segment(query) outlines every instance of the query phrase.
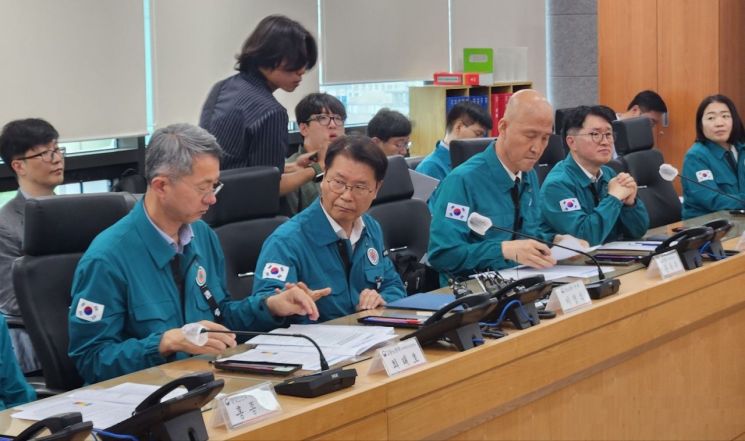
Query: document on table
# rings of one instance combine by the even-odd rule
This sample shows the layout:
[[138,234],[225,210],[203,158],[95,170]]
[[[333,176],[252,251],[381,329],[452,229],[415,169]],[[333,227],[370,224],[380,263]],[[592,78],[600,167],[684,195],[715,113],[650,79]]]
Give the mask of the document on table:
[[[53,398],[16,407],[20,412],[12,414],[13,418],[36,421],[44,419],[57,414],[71,412],[80,412],[84,421],[92,421],[95,428],[104,429],[125,420],[131,416],[136,406],[161,386],[132,383],[124,383],[107,389],[87,389],[74,391],[58,398]],[[183,388],[179,388],[164,397],[162,401],[181,395],[187,391]]]
[[615,251],[628,251],[651,252],[655,251],[656,247],[660,245],[661,241],[617,241],[601,245],[596,249],[600,252]]
[[[546,281],[560,279],[565,277],[584,278],[594,277],[598,275],[597,267],[589,265],[558,265],[547,269],[536,269],[524,266],[501,270],[498,272],[502,277],[516,280],[522,278],[539,275],[543,275]],[[604,273],[613,271],[614,267],[602,266],[601,268]]]
[[[311,338],[318,344],[329,364],[332,365],[352,359],[368,350],[386,343],[397,338],[394,329],[390,327],[326,325],[312,324],[314,325],[292,325],[286,329],[275,329],[270,333],[289,334],[302,334]],[[253,338],[247,342],[258,346],[245,352],[228,357],[222,360],[261,361],[268,361],[282,363],[302,364],[305,370],[320,370],[320,365],[318,351],[309,341],[303,338],[294,338],[281,336],[262,335]]]
[[[557,261],[570,258],[580,254],[575,251],[565,249],[554,246],[555,247],[551,247],[551,254]],[[588,250],[580,243],[578,239],[572,236],[566,236],[557,244],[565,247],[582,251],[587,252]]]

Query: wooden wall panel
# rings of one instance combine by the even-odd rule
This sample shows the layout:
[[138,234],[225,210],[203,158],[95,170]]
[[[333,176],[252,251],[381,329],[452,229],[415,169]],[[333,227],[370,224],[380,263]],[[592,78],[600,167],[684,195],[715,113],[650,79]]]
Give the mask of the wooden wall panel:
[[657,57],[657,15],[656,0],[598,0],[598,40],[599,102],[610,106],[619,112],[624,110],[635,94],[642,90],[649,89],[656,90],[658,86]]
[[719,74],[720,86],[720,92],[733,99],[742,117],[745,110],[745,63],[745,29],[742,25],[745,21],[745,3],[741,0],[720,0],[719,27],[719,54],[720,70]]
[[719,0],[657,0],[658,30],[658,91],[668,105],[669,128],[663,130],[657,139],[667,161],[680,169],[684,155],[695,139],[695,114],[697,106],[705,96],[719,92],[719,48],[718,41],[719,11]]

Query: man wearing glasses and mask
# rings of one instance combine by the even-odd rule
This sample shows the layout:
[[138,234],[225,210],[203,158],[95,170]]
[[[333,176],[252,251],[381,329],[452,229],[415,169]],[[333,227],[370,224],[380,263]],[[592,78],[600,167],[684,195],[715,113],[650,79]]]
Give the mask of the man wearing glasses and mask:
[[316,299],[321,321],[325,321],[361,310],[372,309],[405,296],[404,286],[390,259],[386,256],[381,227],[372,217],[366,214],[380,187],[387,168],[387,157],[367,136],[340,137],[329,145],[325,159],[325,175],[321,183],[320,197],[307,208],[277,229],[264,243],[257,264],[252,296],[271,298],[279,290],[301,285],[306,293],[314,293],[307,288],[318,290],[327,287],[331,288],[331,295]]
[[[63,182],[65,149],[57,145],[58,133],[52,125],[41,119],[25,119],[13,121],[7,124],[0,135],[0,155],[6,165],[16,176],[19,187],[17,195],[0,209],[0,312],[10,319],[20,317],[20,313],[13,287],[11,270],[13,261],[22,255],[22,247],[24,223],[24,210],[26,199],[53,195],[55,187]],[[10,330],[11,339],[23,373],[33,372],[41,369],[26,330],[15,328]]]
[[130,213],[96,237],[78,264],[72,286],[72,300],[69,316],[69,353],[82,377],[89,384],[197,354],[217,354],[237,344],[233,334],[208,333],[206,344],[199,346],[188,341],[181,326],[197,322],[209,330],[269,330],[281,324],[279,317],[304,313],[315,319],[319,313],[311,297],[326,295],[328,291],[304,292],[298,287],[292,287],[270,298],[251,296],[239,301],[232,300],[226,290],[224,259],[217,235],[200,219],[215,202],[221,187],[219,165],[222,151],[214,137],[203,129],[187,124],[175,124],[155,131],[146,152],[145,173],[149,189]]
[[572,235],[585,240],[594,246],[606,242],[625,239],[637,239],[642,237],[648,229],[649,217],[643,202],[637,198],[637,185],[633,177],[626,173],[616,174],[607,164],[612,158],[614,147],[610,114],[598,106],[579,106],[571,112],[564,124],[564,134],[571,153],[551,170],[541,188],[542,214],[543,227],[547,232]]

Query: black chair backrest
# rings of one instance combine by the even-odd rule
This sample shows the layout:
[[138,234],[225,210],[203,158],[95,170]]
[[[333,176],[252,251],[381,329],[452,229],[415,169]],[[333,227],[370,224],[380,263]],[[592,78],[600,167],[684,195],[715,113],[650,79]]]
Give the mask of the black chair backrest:
[[452,140],[449,145],[452,168],[454,168],[466,161],[477,153],[483,152],[490,143],[497,138],[473,138],[469,139]]
[[554,134],[549,137],[548,144],[542,155],[536,163],[534,168],[538,176],[539,185],[542,184],[548,174],[557,163],[564,159],[566,155],[564,149],[561,136]]
[[47,388],[59,390],[70,390],[84,384],[68,354],[68,313],[71,302],[71,288],[75,269],[79,260],[95,236],[128,213],[135,201],[128,193],[100,193],[93,194],[55,196],[28,200],[26,204],[23,247],[25,255],[15,261],[13,267],[13,282],[20,309],[33,345],[41,363]]
[[225,257],[225,268],[227,289],[233,299],[243,299],[252,293],[255,267],[264,241],[277,227],[288,219],[283,216],[278,216],[279,208],[279,186],[280,174],[277,168],[259,166],[222,171],[221,177],[224,187],[217,197],[217,203],[212,206],[204,218],[214,229],[221,243]]
[[618,155],[622,156],[632,152],[651,149],[654,145],[654,140],[653,131],[650,118],[645,117],[637,117],[613,121],[612,125],[615,138],[615,149]]
[[[381,188],[368,213],[378,221],[382,229],[385,247],[391,251],[389,255],[394,262],[401,276],[405,278],[411,275],[406,269],[415,269],[409,265],[399,268],[404,261],[411,260],[416,264],[427,251],[429,239],[429,226],[431,218],[427,204],[423,201],[411,198],[414,191],[406,162],[402,156],[390,156],[388,160],[388,168]],[[418,291],[434,289],[438,287],[436,277],[429,276],[429,271],[425,271],[424,266],[420,265],[423,277],[419,282],[408,280],[411,285],[408,289],[412,291]],[[419,287],[413,284],[418,283]]]
[[650,228],[670,224],[681,220],[681,203],[677,193],[672,183],[663,179],[659,174],[659,167],[665,162],[662,154],[657,148],[629,153],[623,156],[623,161],[627,166],[628,171],[636,180],[638,187],[638,196],[644,203],[647,209],[650,220]]
[[399,200],[410,199],[414,193],[414,189],[409,172],[410,169],[406,161],[401,155],[388,156],[388,165],[382,185],[375,199],[373,200],[372,205],[376,205],[388,202]]

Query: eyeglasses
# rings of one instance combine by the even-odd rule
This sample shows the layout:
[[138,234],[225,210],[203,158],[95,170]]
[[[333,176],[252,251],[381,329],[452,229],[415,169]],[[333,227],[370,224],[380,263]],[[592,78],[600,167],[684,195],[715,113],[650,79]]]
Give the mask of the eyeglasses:
[[339,115],[335,115],[319,114],[310,116],[307,122],[316,121],[323,126],[329,126],[332,119],[336,126],[343,126],[345,121],[346,120]]
[[582,134],[576,134],[571,136],[589,136],[594,143],[599,144],[605,139],[609,142],[614,142],[614,136],[613,132],[604,133],[594,132],[590,133]]
[[61,157],[59,158],[64,158],[66,150],[66,147],[57,147],[59,148],[50,149],[42,151],[42,152],[24,157],[16,158],[16,160],[25,160],[32,159],[38,157],[43,161],[49,163],[53,162],[54,155]]
[[221,191],[224,186],[224,183],[220,181],[216,181],[211,187],[205,189],[198,186],[194,187],[197,192],[202,196],[202,198],[212,195],[217,195]]
[[400,150],[409,150],[413,144],[413,142],[411,141],[401,141],[403,142],[394,143],[395,147],[399,149]]
[[355,197],[363,197],[370,194],[374,191],[367,186],[363,184],[352,185],[348,185],[344,182],[340,180],[333,178],[335,179],[328,179],[327,181],[329,185],[330,190],[336,193],[342,195],[348,188]]

